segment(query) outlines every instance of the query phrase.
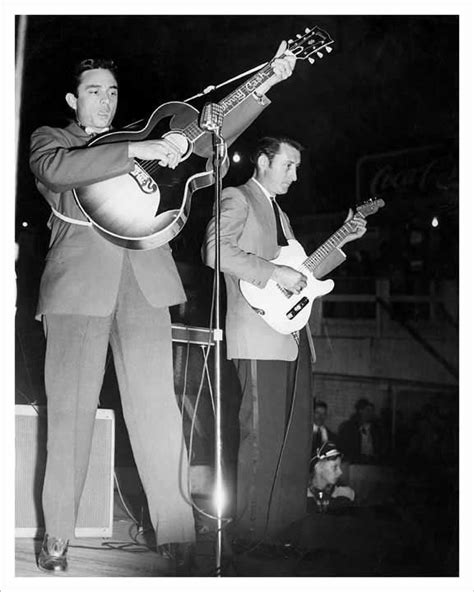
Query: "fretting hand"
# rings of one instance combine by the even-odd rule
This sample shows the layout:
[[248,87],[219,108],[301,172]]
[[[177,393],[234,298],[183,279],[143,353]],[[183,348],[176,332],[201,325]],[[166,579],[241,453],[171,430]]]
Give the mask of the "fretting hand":
[[157,160],[160,165],[164,167],[168,167],[174,169],[179,164],[182,155],[180,149],[173,143],[166,139],[161,139],[157,140],[149,140],[134,142],[129,142],[129,157],[145,160]]
[[366,219],[361,216],[355,216],[352,209],[350,208],[347,216],[344,223],[350,222],[350,226],[352,231],[343,241],[340,246],[348,242],[361,238],[365,233],[367,229],[366,226],[367,224]]
[[271,63],[274,72],[273,76],[266,81],[259,87],[255,89],[257,93],[262,95],[266,93],[271,87],[288,78],[292,75],[296,61],[296,57],[288,50],[286,41],[282,41]]

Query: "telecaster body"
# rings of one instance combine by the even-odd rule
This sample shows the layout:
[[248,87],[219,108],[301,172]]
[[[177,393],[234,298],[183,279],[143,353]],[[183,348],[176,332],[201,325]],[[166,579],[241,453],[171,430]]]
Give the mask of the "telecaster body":
[[284,265],[297,269],[307,276],[307,286],[298,294],[291,294],[282,289],[276,282],[270,279],[264,288],[260,288],[248,282],[240,280],[240,290],[252,308],[276,331],[283,334],[290,334],[303,328],[309,320],[313,303],[315,299],[328,293],[334,288],[334,283],[331,279],[323,280],[317,280],[309,270],[302,269],[302,264],[306,261],[307,256],[302,246],[295,240],[291,240],[288,246],[282,248],[279,256],[271,262],[281,266]]

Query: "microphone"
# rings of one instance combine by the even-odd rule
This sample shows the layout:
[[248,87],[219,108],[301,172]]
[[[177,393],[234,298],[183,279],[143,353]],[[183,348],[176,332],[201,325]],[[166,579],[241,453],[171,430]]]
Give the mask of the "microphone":
[[213,103],[206,103],[203,108],[200,118],[199,125],[201,129],[205,131],[214,132],[218,133],[222,125],[224,116],[223,109],[219,104]]

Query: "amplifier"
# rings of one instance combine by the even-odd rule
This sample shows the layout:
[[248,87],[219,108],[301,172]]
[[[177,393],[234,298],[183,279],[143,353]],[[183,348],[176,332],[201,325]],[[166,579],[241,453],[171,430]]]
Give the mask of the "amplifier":
[[[44,524],[41,506],[41,499],[46,457],[46,407],[31,405],[15,405],[15,537],[34,537],[44,532]],[[111,537],[113,528],[114,459],[115,419],[113,410],[99,409],[96,414],[96,419],[89,466],[83,494],[80,503],[75,535],[79,537]]]

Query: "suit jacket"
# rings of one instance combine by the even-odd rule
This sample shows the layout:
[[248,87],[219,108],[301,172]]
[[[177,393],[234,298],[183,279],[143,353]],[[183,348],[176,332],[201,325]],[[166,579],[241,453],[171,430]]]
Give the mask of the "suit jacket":
[[[275,269],[275,265],[269,261],[278,256],[280,248],[277,243],[277,232],[275,219],[271,203],[256,183],[250,179],[241,187],[228,187],[223,190],[221,205],[221,268],[224,273],[227,292],[226,334],[227,346],[227,355],[229,359],[293,360],[297,358],[298,349],[293,336],[280,334],[270,327],[249,305],[240,292],[239,283],[240,278],[260,287],[264,287]],[[203,261],[210,266],[214,267],[214,236],[215,220],[213,216],[207,228],[203,248]],[[346,258],[342,251],[334,251],[325,263],[325,267],[317,270],[320,277],[341,263]],[[288,239],[294,238],[288,217],[282,212],[282,226]]]
[[[48,224],[51,229],[51,238],[44,271],[41,279],[37,318],[47,313],[105,316],[111,314],[115,304],[120,281],[123,259],[126,254],[129,258],[137,281],[144,295],[151,305],[157,307],[169,306],[186,301],[186,296],[169,245],[146,251],[129,250],[115,245],[105,239],[89,226],[68,223],[52,214]],[[33,132],[31,140],[30,167],[35,176],[37,187],[46,200],[56,211],[75,220],[85,221],[85,217],[76,202],[71,189],[131,172],[134,160],[128,157],[128,143],[124,142],[88,147],[84,146],[91,138],[73,121],[65,128],[42,127]],[[269,101],[262,105],[250,96],[226,117],[226,125],[223,131],[230,143],[261,113]]]
[[360,431],[360,424],[356,417],[353,417],[342,423],[339,429],[338,440],[342,451],[345,457],[349,462],[356,463],[376,462],[385,457],[388,449],[385,435],[383,430],[379,424],[375,421],[371,423],[370,430],[374,452],[372,459],[362,455],[361,450],[362,439]]

